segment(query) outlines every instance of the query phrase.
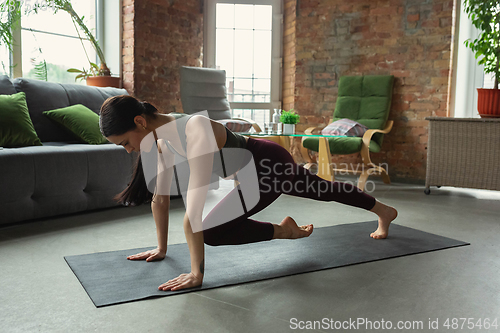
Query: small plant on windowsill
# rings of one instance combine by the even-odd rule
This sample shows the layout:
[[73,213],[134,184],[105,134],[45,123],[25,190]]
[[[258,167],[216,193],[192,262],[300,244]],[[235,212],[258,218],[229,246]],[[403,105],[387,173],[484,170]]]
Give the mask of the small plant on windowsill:
[[293,111],[293,109],[292,109],[288,111],[283,110],[280,117],[280,120],[283,124],[283,134],[294,134],[295,132],[295,124],[299,123],[300,116]]
[[87,71],[84,67],[82,70],[74,68],[71,68],[67,70],[68,72],[73,73],[77,73],[79,74],[75,77],[75,81],[79,79],[82,80],[86,80],[90,77],[98,76],[99,71],[99,67],[94,63],[89,61],[90,65],[90,69],[88,70]]
[[500,70],[500,8],[498,0],[464,0],[464,7],[465,11],[475,27],[479,30],[479,36],[475,39],[465,41],[465,45],[471,49],[474,53],[479,65],[484,65],[484,73],[493,73],[495,77],[494,89],[486,89],[478,88],[478,111],[481,117],[500,117],[500,92],[499,88]]

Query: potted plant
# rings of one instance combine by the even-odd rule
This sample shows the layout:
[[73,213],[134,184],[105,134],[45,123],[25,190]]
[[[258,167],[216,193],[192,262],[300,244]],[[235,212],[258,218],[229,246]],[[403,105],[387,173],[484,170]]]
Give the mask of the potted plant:
[[[71,4],[70,0],[44,0],[46,1],[35,2],[26,9],[25,14],[36,14],[40,10],[52,9],[55,13],[60,10],[67,12],[71,17],[73,21],[83,32],[94,48],[100,61],[100,67],[89,60],[90,66],[90,70],[69,69],[68,72],[78,73],[75,79],[87,79],[87,85],[100,86],[107,86],[120,87],[120,77],[112,77],[109,68],[107,67],[103,52],[94,36],[85,24],[82,18],[76,13]],[[1,12],[8,12],[9,19],[6,23],[2,22],[0,31],[1,35],[0,42],[4,42],[8,45],[12,45],[12,28],[17,27],[21,16],[22,4],[16,0],[6,0],[0,7]]]
[[283,110],[280,117],[280,120],[283,124],[283,134],[294,134],[295,132],[295,124],[299,123],[300,116],[293,111],[293,109],[288,111]]
[[480,31],[478,38],[465,41],[465,45],[471,49],[474,53],[479,65],[484,65],[484,73],[493,73],[495,77],[494,89],[488,89],[478,88],[478,111],[481,117],[500,117],[500,92],[498,88],[499,83],[498,80],[500,76],[500,40],[499,36],[500,26],[500,10],[498,0],[464,0],[465,11],[475,27]]

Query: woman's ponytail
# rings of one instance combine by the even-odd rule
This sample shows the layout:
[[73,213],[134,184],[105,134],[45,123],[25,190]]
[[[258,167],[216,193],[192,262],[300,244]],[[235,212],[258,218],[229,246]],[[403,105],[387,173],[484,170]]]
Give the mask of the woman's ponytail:
[[158,111],[155,106],[147,102],[142,102],[142,104],[144,108],[144,114],[149,115],[153,115],[153,116],[158,113]]
[[123,205],[128,206],[135,206],[150,202],[153,198],[153,194],[148,190],[142,166],[141,155],[139,154],[136,161],[130,183],[128,185],[123,191],[114,197],[114,199]]

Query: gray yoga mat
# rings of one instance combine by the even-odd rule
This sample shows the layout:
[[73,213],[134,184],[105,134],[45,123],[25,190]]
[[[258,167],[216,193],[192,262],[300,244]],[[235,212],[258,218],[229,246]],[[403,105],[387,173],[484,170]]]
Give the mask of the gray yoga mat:
[[310,237],[296,240],[277,240],[234,246],[205,247],[205,275],[202,287],[176,291],[161,291],[157,289],[159,285],[179,275],[190,271],[190,261],[187,243],[170,245],[165,260],[152,262],[126,260],[128,255],[155,248],[151,247],[71,256],[66,256],[65,259],[96,306],[100,307],[154,297],[167,296],[260,280],[268,279],[391,258],[466,245],[467,243],[395,224],[391,225],[389,237],[384,240],[375,240],[368,236],[376,227],[377,221],[371,221],[316,228]]

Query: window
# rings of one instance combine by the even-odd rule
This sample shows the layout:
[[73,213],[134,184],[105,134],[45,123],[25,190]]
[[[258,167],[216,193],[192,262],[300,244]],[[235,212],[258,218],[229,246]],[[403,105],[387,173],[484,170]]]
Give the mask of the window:
[[273,109],[281,106],[281,13],[281,2],[273,0],[258,0],[250,2],[242,0],[207,0],[206,6],[205,49],[204,66],[226,70],[226,87],[233,116],[249,118],[258,122],[261,126],[270,119]]
[[495,73],[485,73],[484,76],[483,84],[483,88],[487,88],[491,89],[494,88],[495,79],[494,74]]
[[265,109],[232,109],[232,116],[234,117],[251,119],[258,123],[262,130],[263,128],[264,130],[264,123],[269,122],[269,110]]
[[10,56],[7,48],[5,45],[1,45],[0,48],[0,75],[6,75],[10,76]]
[[217,68],[226,70],[229,102],[270,102],[271,84],[271,68],[272,56],[271,52],[272,42],[272,5],[253,5],[217,3],[216,8],[216,54],[215,63]]
[[[67,68],[89,69],[89,60],[97,64],[96,52],[81,30],[76,27],[68,13],[61,10],[55,14],[51,8],[38,11],[38,14],[22,15],[21,22],[20,42],[13,46],[13,59],[18,59],[21,54],[21,61],[14,63],[14,76],[19,76],[63,83],[75,83],[75,73],[68,73]],[[73,0],[71,5],[94,35],[96,25],[95,18],[96,10],[95,1],[83,0]],[[30,1],[22,2],[22,6],[30,6]],[[23,7],[22,12],[27,8]],[[80,36],[85,40],[80,40]],[[2,59],[2,67],[4,62]]]

